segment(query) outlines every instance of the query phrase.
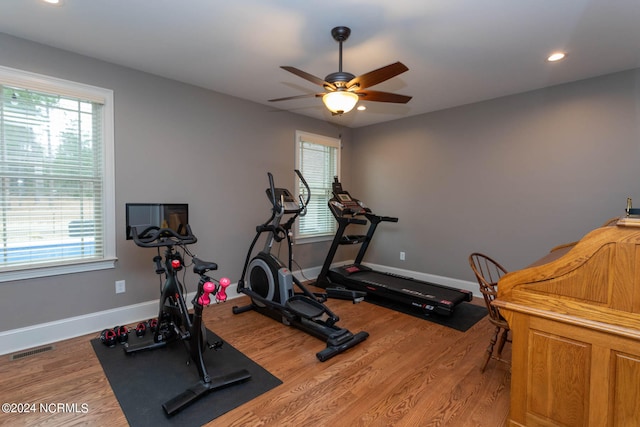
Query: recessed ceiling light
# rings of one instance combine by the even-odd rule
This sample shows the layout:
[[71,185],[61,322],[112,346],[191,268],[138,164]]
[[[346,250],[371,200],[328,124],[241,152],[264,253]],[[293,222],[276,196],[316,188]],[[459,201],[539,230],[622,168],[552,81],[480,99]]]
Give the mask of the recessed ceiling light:
[[62,0],[41,0],[44,2],[51,5],[57,6],[61,6],[62,4]]
[[566,58],[567,54],[562,52],[556,52],[552,54],[547,58],[547,61],[552,62],[556,62]]
[[362,111],[366,110],[366,106],[363,105],[359,105],[357,108],[358,111]]

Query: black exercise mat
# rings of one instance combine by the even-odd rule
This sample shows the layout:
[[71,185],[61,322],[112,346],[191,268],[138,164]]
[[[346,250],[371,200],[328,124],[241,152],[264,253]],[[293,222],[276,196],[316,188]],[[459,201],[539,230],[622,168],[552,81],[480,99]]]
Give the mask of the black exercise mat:
[[[91,343],[122,409],[130,425],[134,427],[143,426],[200,426],[233,409],[249,401],[282,383],[281,381],[226,342],[220,350],[205,350],[205,360],[209,374],[213,377],[230,373],[244,368],[252,375],[249,380],[218,390],[212,391],[173,416],[167,417],[162,407],[164,403],[200,381],[196,365],[185,365],[189,357],[183,342],[174,342],[163,348],[126,355],[120,343],[112,348],[107,347],[98,339],[92,339]],[[208,330],[208,340],[212,343],[221,339],[215,334]],[[151,337],[138,338],[133,333],[128,338],[133,342]]]
[[371,303],[429,321],[464,332],[465,332],[488,314],[486,307],[463,302],[455,306],[453,313],[449,316],[445,316],[434,313],[427,313],[423,310],[409,305],[369,295],[367,295],[365,301]]

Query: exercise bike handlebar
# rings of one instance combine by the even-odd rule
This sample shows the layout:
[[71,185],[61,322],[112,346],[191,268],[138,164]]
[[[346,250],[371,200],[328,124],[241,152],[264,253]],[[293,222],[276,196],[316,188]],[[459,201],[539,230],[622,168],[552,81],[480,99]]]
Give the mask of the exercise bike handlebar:
[[183,245],[192,244],[197,242],[197,238],[192,232],[190,227],[188,224],[183,227],[185,227],[187,234],[183,235],[170,228],[162,228],[155,226],[146,227],[142,232],[138,233],[136,227],[132,227],[131,232],[134,242],[141,247],[169,247],[177,245]]

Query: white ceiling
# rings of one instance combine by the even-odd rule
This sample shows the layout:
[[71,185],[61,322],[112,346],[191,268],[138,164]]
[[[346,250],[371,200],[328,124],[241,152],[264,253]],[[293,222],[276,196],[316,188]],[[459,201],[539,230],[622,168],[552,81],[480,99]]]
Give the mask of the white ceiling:
[[[63,6],[47,6],[39,0],[0,0],[0,31],[13,35],[256,102],[352,127],[357,127],[401,118],[640,66],[640,0],[239,0],[226,2],[215,0],[63,0]],[[364,102],[368,110],[332,117],[316,97],[270,104],[269,99],[318,92],[319,87],[279,68],[282,64],[292,66],[322,78],[338,69],[338,44],[330,35],[331,28],[342,25],[352,28],[351,37],[344,43],[343,70],[358,75],[398,61],[408,66],[410,71],[371,88],[414,96],[408,104]],[[569,52],[567,59],[559,63],[546,63],[546,56],[557,49]]]

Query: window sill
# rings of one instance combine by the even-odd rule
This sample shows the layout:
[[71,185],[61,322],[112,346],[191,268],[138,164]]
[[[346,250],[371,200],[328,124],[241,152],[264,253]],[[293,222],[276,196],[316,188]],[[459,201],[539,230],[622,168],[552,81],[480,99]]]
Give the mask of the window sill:
[[0,272],[0,282],[7,282],[11,281],[31,279],[35,278],[84,272],[114,268],[115,264],[116,258],[80,263],[55,266],[45,266],[37,268],[25,268],[25,269]]

